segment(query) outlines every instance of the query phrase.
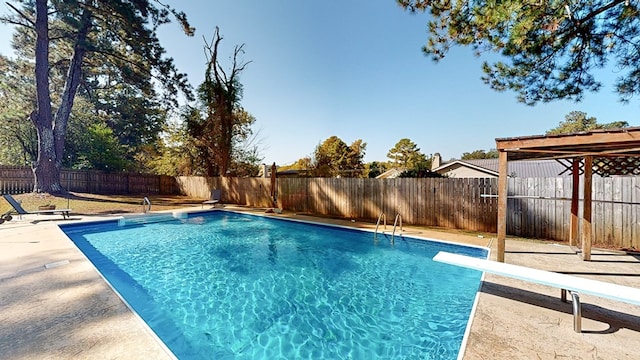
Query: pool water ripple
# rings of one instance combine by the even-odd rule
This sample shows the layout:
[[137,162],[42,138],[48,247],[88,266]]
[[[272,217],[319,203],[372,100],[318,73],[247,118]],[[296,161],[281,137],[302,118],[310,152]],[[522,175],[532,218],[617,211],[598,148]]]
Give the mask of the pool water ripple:
[[428,241],[401,238],[392,245],[383,235],[375,242],[371,233],[327,227],[218,211],[192,219],[120,227],[111,223],[83,232],[81,226],[61,227],[130,304],[180,359],[377,359],[456,359],[479,284],[480,273],[432,262],[431,257],[441,249],[486,258],[486,250]]

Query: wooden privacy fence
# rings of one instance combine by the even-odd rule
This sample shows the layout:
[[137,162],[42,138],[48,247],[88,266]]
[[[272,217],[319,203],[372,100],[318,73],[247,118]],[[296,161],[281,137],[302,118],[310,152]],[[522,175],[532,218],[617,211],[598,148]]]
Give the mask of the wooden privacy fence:
[[[243,205],[254,207],[273,207],[270,195],[270,179],[266,178],[231,178],[209,177],[187,176],[180,176],[175,178],[180,193],[194,198],[209,199],[212,189],[221,189],[221,199],[222,203]],[[277,181],[282,181],[285,179],[280,179]]]
[[[392,223],[396,214],[400,214],[405,224],[443,227],[474,231],[497,232],[497,197],[497,179],[430,178],[426,179],[405,178],[401,179],[307,178],[278,178],[277,183],[278,205],[289,211],[355,219],[375,222],[382,211],[386,214],[388,222]],[[569,234],[572,178],[508,178],[507,234],[515,236],[567,241]],[[595,176],[593,180],[593,234],[595,243],[619,247],[640,248],[640,177],[619,177],[603,178]],[[223,202],[258,207],[270,207],[269,179],[241,178],[228,178],[180,177],[176,179],[181,193],[194,197],[209,198],[210,189],[221,188]],[[578,212],[582,214],[582,202]]]
[[[386,214],[388,224],[393,222],[396,214],[400,214],[404,224],[435,226],[489,232],[495,232],[497,219],[497,199],[480,197],[485,193],[495,193],[498,181],[490,179],[442,179],[436,178],[414,179],[300,178],[279,178],[277,182],[277,203],[283,209],[300,213],[309,213],[326,216],[349,218],[375,222],[381,213]],[[222,202],[259,207],[273,207],[270,196],[270,179],[254,178],[225,178],[177,177],[177,183],[182,193],[191,197],[208,198],[211,189],[218,188],[222,189]]]
[[[572,178],[511,178],[508,181],[507,234],[531,238],[553,239],[567,241],[569,238],[571,207]],[[640,249],[640,178],[633,176],[605,177],[594,176],[592,186],[592,232],[594,243],[609,246]],[[580,198],[578,215],[583,213],[583,188],[579,185]]]
[[[277,183],[277,205],[289,211],[375,222],[381,213],[386,214],[387,222],[392,223],[396,214],[400,214],[404,223],[408,224],[487,232],[497,232],[497,197],[497,179],[482,178],[370,179],[344,178],[278,178]],[[177,177],[92,171],[63,170],[61,174],[63,187],[78,192],[113,194],[182,194],[201,199],[209,198],[211,189],[222,189],[222,202],[257,207],[273,207],[270,192],[270,178],[233,178]],[[507,235],[567,241],[569,236],[572,179],[568,177],[556,178],[508,178]],[[594,240],[596,244],[640,249],[640,177],[616,177],[602,178],[594,175],[592,217]],[[0,193],[30,193],[33,188],[33,174],[29,167],[0,166]],[[578,212],[582,214],[582,201]]]
[[[61,174],[61,183],[64,188],[70,191],[103,194],[179,194],[174,176],[168,176],[128,173],[112,173],[90,170],[72,170],[62,169]],[[28,167],[6,166],[0,166],[0,194],[14,194],[32,192],[34,185],[34,176],[32,170]]]

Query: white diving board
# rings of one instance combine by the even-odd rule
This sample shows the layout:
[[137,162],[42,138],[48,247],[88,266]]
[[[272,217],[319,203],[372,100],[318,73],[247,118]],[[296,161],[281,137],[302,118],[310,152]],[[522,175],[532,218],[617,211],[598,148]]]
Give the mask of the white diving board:
[[526,267],[456,254],[445,252],[440,252],[433,257],[434,261],[460,266],[498,275],[558,288],[562,289],[562,301],[566,299],[566,291],[570,291],[573,300],[574,328],[575,332],[581,332],[581,310],[578,293],[587,294],[640,306],[640,289],[596,280],[536,269]]

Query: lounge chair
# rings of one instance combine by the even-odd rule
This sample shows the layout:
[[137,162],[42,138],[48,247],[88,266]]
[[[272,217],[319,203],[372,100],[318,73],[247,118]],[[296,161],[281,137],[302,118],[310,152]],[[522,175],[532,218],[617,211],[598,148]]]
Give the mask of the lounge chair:
[[210,195],[210,199],[203,202],[202,203],[202,207],[204,207],[204,205],[212,205],[214,208],[221,200],[221,190],[219,189],[216,189],[212,190]]
[[6,201],[12,206],[14,210],[3,214],[2,219],[7,221],[11,220],[11,214],[15,212],[19,215],[36,214],[61,214],[64,219],[68,219],[71,209],[58,209],[46,210],[28,211],[23,208],[20,203],[9,194],[2,195]]

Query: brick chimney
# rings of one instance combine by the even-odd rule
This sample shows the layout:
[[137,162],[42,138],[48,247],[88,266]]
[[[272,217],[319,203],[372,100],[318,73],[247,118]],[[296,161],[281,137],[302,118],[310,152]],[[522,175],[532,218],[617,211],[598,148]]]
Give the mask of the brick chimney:
[[431,170],[433,170],[441,166],[442,161],[440,153],[435,153],[432,158]]
[[269,177],[268,176],[268,174],[267,165],[263,163],[263,164],[260,165],[260,169],[258,175],[258,177],[265,178]]

